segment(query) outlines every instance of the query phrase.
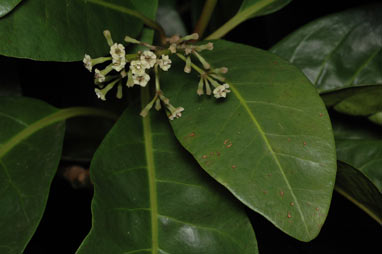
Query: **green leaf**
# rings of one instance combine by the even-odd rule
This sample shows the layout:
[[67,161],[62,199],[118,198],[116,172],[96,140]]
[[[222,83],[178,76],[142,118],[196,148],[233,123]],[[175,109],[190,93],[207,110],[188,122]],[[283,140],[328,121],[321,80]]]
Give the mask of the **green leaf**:
[[329,118],[324,105],[314,88],[298,69],[274,55],[258,49],[225,41],[216,41],[212,52],[206,52],[204,55],[214,68],[224,66],[229,68],[226,78],[232,92],[228,94],[226,99],[217,100],[206,96],[200,97],[196,95],[198,80],[197,75],[187,75],[174,63],[170,74],[163,74],[162,81],[165,95],[170,99],[173,105],[185,107],[183,117],[171,122],[177,138],[186,149],[191,152],[198,162],[209,174],[226,187],[240,200],[249,207],[263,215],[283,231],[296,238],[305,241],[311,240],[318,234],[327,214],[331,198],[336,170],[335,148]]
[[382,85],[376,85],[374,86],[366,86],[352,87],[332,92],[326,93],[321,94],[327,106],[331,106],[337,111],[342,113],[351,115],[356,116],[368,116],[376,113],[382,111],[382,102],[380,98],[382,97]]
[[380,15],[382,8],[381,3],[361,8],[349,10],[321,18],[306,25],[294,32],[274,46],[271,51],[294,64],[307,76],[320,92],[327,92],[350,87],[370,85],[382,85],[382,70],[381,66],[382,52],[382,42],[381,38],[382,28],[382,15]]
[[[105,55],[109,51],[107,43],[103,36],[103,30],[107,29],[110,30],[115,41],[122,42],[125,35],[137,37],[143,26],[143,22],[134,17],[126,14],[126,10],[135,10],[141,12],[145,15],[150,17],[155,15],[157,0],[149,0],[145,1],[135,0],[130,1],[118,0],[102,1],[104,0],[58,0],[54,1],[35,0],[31,1],[25,1],[14,11],[0,20],[0,54],[13,57],[28,58],[36,60],[65,61],[74,61],[81,60],[86,53],[96,57]],[[104,3],[110,4],[107,6],[103,6]]]
[[112,118],[114,116],[107,111],[89,108],[71,108],[59,110],[41,101],[24,97],[0,97],[0,224],[0,254],[22,253],[25,247],[35,231],[43,214],[48,196],[51,182],[56,171],[61,154],[64,131],[64,119],[76,116],[99,116]]
[[176,1],[170,0],[160,0],[159,3],[156,19],[159,24],[163,27],[165,31],[167,36],[171,36],[175,34],[182,36],[188,35],[187,30],[184,23],[183,22],[181,17],[177,11],[176,6]]
[[2,0],[2,2],[0,4],[0,18],[4,16],[16,7],[22,0]]
[[382,195],[371,181],[360,171],[345,163],[338,161],[338,168],[336,180],[335,190],[341,194],[352,202],[374,219],[380,224],[382,224]]
[[94,197],[92,202],[93,224],[91,231],[79,249],[77,254],[116,253],[185,253],[206,254],[258,253],[256,239],[248,219],[241,206],[220,186],[201,170],[189,154],[183,150],[172,135],[170,127],[162,114],[156,112],[143,119],[136,110],[128,109],[108,134],[97,151],[91,164],[91,175],[94,186]]
[[382,112],[377,112],[379,113],[376,113],[368,117],[369,120],[374,123],[382,126]]
[[[238,12],[239,15],[245,15],[249,17],[247,18],[252,18],[258,16],[266,15],[275,12],[279,10],[291,2],[293,0],[274,0],[270,1],[258,0],[244,0]],[[268,2],[261,8],[256,7],[262,4],[261,3],[261,2]]]
[[293,0],[244,0],[237,14],[234,16],[221,27],[205,39],[210,40],[219,39],[221,38],[230,31],[243,22],[251,18],[264,15],[269,14],[278,10],[282,8]]
[[2,97],[0,101],[0,216],[0,254],[21,253],[36,229],[44,211],[49,191],[51,181],[56,171],[60,157],[64,133],[64,126],[63,122],[46,123],[47,119],[58,110],[40,101],[21,97]]
[[380,127],[370,126],[360,121],[354,121],[353,119],[345,120],[333,119],[333,127],[336,143],[337,155],[338,159],[346,163],[359,170],[363,173],[374,183],[378,190],[382,193],[382,134]]

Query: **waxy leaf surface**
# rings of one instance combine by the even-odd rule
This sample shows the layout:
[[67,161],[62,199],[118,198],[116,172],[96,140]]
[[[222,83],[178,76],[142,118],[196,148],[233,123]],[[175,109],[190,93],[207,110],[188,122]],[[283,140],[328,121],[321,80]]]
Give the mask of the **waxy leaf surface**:
[[337,191],[363,210],[380,224],[382,224],[382,194],[378,190],[374,184],[370,181],[368,177],[358,170],[345,163],[338,161],[338,170],[337,172],[335,190]]
[[136,10],[147,16],[151,16],[155,13],[157,5],[157,0],[148,0],[144,1],[136,0],[129,1],[121,0],[57,0],[53,1],[37,0],[29,0],[21,3],[15,11],[0,19],[0,54],[13,57],[26,58],[37,60],[62,61],[77,61],[82,59],[85,53],[89,54],[93,57],[99,57],[108,53],[109,49],[103,34],[106,29],[110,30],[113,38],[117,42],[122,42],[125,35],[136,37],[138,36],[143,26],[142,22],[136,18],[124,13],[124,8]]
[[337,154],[338,159],[348,164],[364,173],[375,185],[382,194],[382,134],[380,126],[371,126],[358,120],[356,123],[354,120],[338,120],[333,120],[333,128],[335,137]]
[[177,142],[162,112],[156,113],[143,118],[139,115],[139,111],[129,109],[123,115],[106,137],[97,151],[91,164],[91,175],[95,193],[92,203],[93,221],[92,229],[78,251],[77,254],[117,253],[158,254],[204,254],[258,253],[255,236],[241,204],[234,199],[229,193],[206,174],[193,159]]
[[61,153],[64,131],[64,124],[60,122],[47,125],[44,119],[55,113],[56,109],[40,101],[21,97],[0,97],[0,104],[0,221],[0,254],[11,254],[22,253],[25,247],[36,229],[44,211],[49,191],[50,185],[57,168]]
[[22,0],[2,0],[0,3],[0,18],[6,15],[7,14],[17,6]]
[[248,15],[248,18],[265,15],[268,14],[275,12],[282,8],[291,2],[293,0],[244,0],[238,12],[240,14],[241,12],[241,14],[245,13],[245,15]]
[[321,93],[350,87],[382,84],[382,41],[381,37],[382,31],[382,4],[376,4],[370,6],[346,11],[321,18],[306,25],[296,31],[275,45],[271,51],[299,67]]
[[185,107],[184,116],[171,122],[177,138],[186,149],[191,152],[200,165],[214,178],[229,189],[236,197],[249,207],[263,215],[283,231],[296,238],[305,241],[311,240],[318,234],[327,214],[331,198],[336,170],[335,147],[329,118],[324,105],[314,88],[302,73],[295,67],[271,53],[247,46],[223,41],[216,41],[212,52],[202,52],[213,68],[225,66],[229,69],[226,78],[232,92],[228,94],[226,99],[217,100],[213,97],[203,96],[199,97],[196,93],[197,85],[199,80],[196,74],[185,74],[181,65],[178,69],[174,63],[171,72],[162,75],[161,81],[165,95],[170,98],[172,105]]

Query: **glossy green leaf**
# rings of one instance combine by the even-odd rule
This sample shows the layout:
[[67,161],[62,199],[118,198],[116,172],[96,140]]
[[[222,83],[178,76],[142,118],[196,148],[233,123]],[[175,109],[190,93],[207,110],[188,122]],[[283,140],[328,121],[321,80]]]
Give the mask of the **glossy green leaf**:
[[381,38],[382,30],[382,4],[376,4],[370,6],[346,11],[321,18],[306,25],[296,31],[275,45],[271,50],[273,52],[297,66],[311,81],[315,85],[319,92],[325,92],[337,90],[350,87],[382,84],[382,42]]
[[[36,0],[28,0],[23,3],[14,11],[0,20],[0,54],[8,56],[24,58],[29,58],[37,60],[70,61],[74,61],[81,60],[86,52],[95,57],[104,55],[109,51],[108,46],[103,36],[103,30],[107,29],[111,31],[113,38],[117,41],[122,42],[125,35],[137,37],[143,26],[143,24],[140,20],[125,13],[127,8],[138,11],[147,16],[153,16],[156,10],[157,0],[148,0],[144,1],[138,0],[127,1],[123,0],[69,0],[65,1],[61,0],[52,1]],[[105,3],[110,5],[104,7]]]
[[167,36],[171,36],[175,34],[182,36],[184,36],[188,34],[185,26],[180,15],[177,11],[176,6],[176,1],[168,0],[159,0],[159,4],[156,17],[157,22],[162,26],[165,31]]
[[[239,14],[242,13],[241,15],[248,15],[249,18],[265,15],[275,12],[279,10],[291,2],[293,0],[274,0],[270,1],[258,0],[244,0],[238,12]],[[262,5],[265,7],[259,8],[255,6],[260,6],[258,5]],[[262,4],[262,2],[266,2],[266,4]]]
[[163,113],[155,113],[145,118],[139,117],[139,111],[129,109],[122,116],[106,137],[97,151],[91,164],[91,175],[94,186],[94,197],[92,202],[93,224],[91,231],[77,252],[79,254],[116,253],[163,254],[167,253],[206,254],[258,253],[256,240],[249,221],[240,204],[224,189],[203,172],[189,154],[180,147],[173,135]]
[[21,253],[32,236],[37,227],[45,208],[51,182],[56,171],[60,157],[64,132],[64,124],[60,122],[50,123],[45,121],[58,110],[40,101],[21,97],[0,97],[0,103],[0,221],[0,253],[5,254]]
[[333,127],[336,143],[337,155],[338,159],[350,165],[364,173],[376,186],[378,190],[382,193],[382,134],[380,126],[370,126],[360,121],[334,119],[333,122]]
[[0,18],[6,15],[7,14],[17,6],[22,0],[2,0],[0,3]]
[[207,172],[227,188],[240,200],[249,207],[263,215],[283,231],[296,238],[305,241],[311,240],[318,234],[327,214],[331,198],[336,170],[335,148],[329,118],[324,105],[314,88],[298,69],[273,54],[251,47],[224,41],[216,41],[212,52],[203,53],[213,67],[227,66],[229,70],[226,77],[231,90],[226,99],[217,100],[206,96],[200,97],[196,94],[198,79],[197,75],[188,75],[183,72],[183,65],[177,68],[174,63],[170,74],[163,74],[162,80],[164,93],[174,105],[185,107],[183,117],[171,122],[177,138]]
[[382,111],[382,85],[375,85],[373,86],[364,86],[352,87],[332,92],[326,93],[321,94],[326,105],[331,106],[337,111],[346,114],[357,116],[368,116],[376,113]]
[[269,14],[276,11],[280,9],[292,1],[293,0],[244,0],[239,10],[235,16],[234,16],[221,27],[211,34],[206,39],[210,40],[219,39],[221,38],[230,31],[243,22],[251,18],[264,15]]
[[338,161],[338,168],[336,180],[335,190],[344,196],[364,211],[374,219],[380,224],[382,224],[382,195],[371,181],[360,171],[345,163]]

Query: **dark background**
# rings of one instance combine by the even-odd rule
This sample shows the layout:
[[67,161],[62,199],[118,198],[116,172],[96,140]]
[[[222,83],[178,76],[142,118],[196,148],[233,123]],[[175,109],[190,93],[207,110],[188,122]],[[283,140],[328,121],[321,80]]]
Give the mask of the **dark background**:
[[[261,216],[249,210],[247,211],[253,224],[261,254],[278,253],[367,253],[381,253],[380,242],[382,238],[382,230],[378,224],[357,207],[338,194],[334,193],[330,211],[320,234],[317,238],[308,243],[300,242],[284,234]],[[92,192],[89,188],[74,189],[68,181],[58,174],[53,181],[46,211],[36,233],[26,249],[25,254],[66,253],[74,253],[90,229],[91,225],[91,215],[90,208]],[[24,95],[42,99],[57,107],[63,107],[94,104],[94,97],[88,97],[92,92],[92,76],[84,70],[81,63],[38,63],[26,60],[11,60],[9,66],[19,66],[20,77]],[[268,49],[285,36],[310,21],[329,14],[376,1],[359,1],[295,0],[290,4],[276,13],[247,21],[229,33],[224,39],[247,44],[264,49]],[[180,1],[179,8],[189,28],[196,19],[187,7],[187,1]],[[223,4],[218,4],[216,17],[224,19],[227,14]],[[219,26],[218,22],[211,25],[210,31]],[[80,81],[85,85],[78,86],[78,82],[72,82],[73,78]],[[83,166],[87,168],[86,162]]]

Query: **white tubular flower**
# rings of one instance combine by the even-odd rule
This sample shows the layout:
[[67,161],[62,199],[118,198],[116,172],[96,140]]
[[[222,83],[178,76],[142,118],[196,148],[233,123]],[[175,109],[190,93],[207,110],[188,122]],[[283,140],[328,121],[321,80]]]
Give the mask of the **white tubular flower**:
[[95,70],[95,78],[98,83],[101,83],[105,81],[105,75],[102,74],[100,70],[96,69]]
[[228,93],[232,92],[228,89],[229,87],[230,86],[226,83],[217,87],[213,90],[213,93],[216,98],[221,98],[221,97],[225,98],[227,93]]
[[87,69],[91,72],[92,70],[92,66],[93,68],[92,64],[92,60],[90,56],[86,54],[85,55],[83,61],[84,64],[86,69]]
[[132,60],[130,64],[130,69],[134,75],[141,75],[145,74],[145,70],[149,68],[149,66],[146,61]]
[[118,72],[119,72],[124,69],[125,65],[126,65],[126,61],[124,56],[122,57],[118,58],[114,58],[113,56],[112,65],[113,63],[112,68]]
[[125,52],[125,47],[121,44],[114,43],[110,48],[110,54],[114,60],[115,59],[124,58],[126,53]]
[[98,98],[104,101],[106,100],[105,94],[103,93],[101,89],[95,88],[95,92]]
[[171,66],[172,61],[170,60],[168,55],[162,55],[161,59],[159,60],[158,61],[160,68],[164,71],[168,71],[168,70]]
[[150,76],[148,74],[144,73],[143,75],[133,75],[133,78],[134,84],[141,85],[139,86],[145,87],[150,79]]
[[140,57],[141,61],[147,63],[150,68],[153,67],[156,62],[156,55],[152,52],[148,50],[147,50],[143,52]]
[[182,114],[181,112],[185,110],[184,109],[183,107],[176,107],[178,108],[174,108],[176,109],[172,111],[171,115],[168,116],[170,120],[174,120],[175,118],[179,118],[183,115]]

